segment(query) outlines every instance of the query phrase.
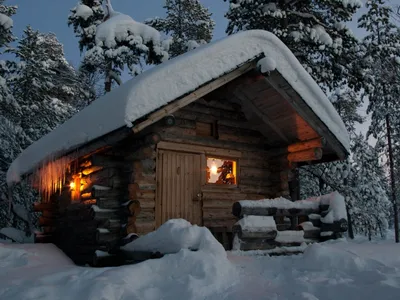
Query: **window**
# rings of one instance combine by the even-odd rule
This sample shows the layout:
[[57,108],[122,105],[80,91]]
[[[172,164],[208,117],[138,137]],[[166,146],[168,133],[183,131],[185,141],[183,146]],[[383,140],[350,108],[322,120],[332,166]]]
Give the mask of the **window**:
[[228,185],[237,185],[237,161],[230,159],[223,158],[207,157],[207,184]]

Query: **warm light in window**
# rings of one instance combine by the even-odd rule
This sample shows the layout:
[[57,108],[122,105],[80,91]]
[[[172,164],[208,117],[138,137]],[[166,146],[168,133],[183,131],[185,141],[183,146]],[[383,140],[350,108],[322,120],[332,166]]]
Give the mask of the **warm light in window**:
[[218,168],[215,163],[214,161],[211,167],[211,173],[215,175],[217,174]]
[[207,183],[210,183],[224,185],[233,185],[237,184],[237,180],[236,176],[237,170],[237,163],[235,160],[220,158],[213,158],[207,157]]

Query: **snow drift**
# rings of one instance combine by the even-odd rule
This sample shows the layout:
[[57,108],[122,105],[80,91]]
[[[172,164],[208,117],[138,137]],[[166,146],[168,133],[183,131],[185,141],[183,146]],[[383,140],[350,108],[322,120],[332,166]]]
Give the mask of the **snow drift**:
[[184,220],[171,220],[154,232],[135,241],[125,246],[125,249],[147,249],[160,250],[167,254],[161,259],[149,260],[138,264],[114,268],[105,268],[101,269],[77,267],[54,246],[47,244],[26,245],[0,244],[0,299],[46,299],[50,300],[59,299],[105,299],[109,300],[120,299],[204,299],[228,288],[230,282],[236,280],[234,268],[228,260],[225,251],[206,228],[194,226]]
[[[400,292],[400,274],[399,245],[387,242],[383,244],[346,242],[342,240],[330,243],[310,245],[303,255],[274,257],[262,256],[241,256],[231,253],[227,254],[229,259],[201,252],[182,249],[176,254],[169,254],[159,260],[150,260],[136,265],[102,269],[77,267],[53,245],[10,245],[0,244],[0,299],[19,300],[52,299],[125,300],[139,300],[162,299],[168,300],[185,299],[206,299],[213,300],[230,299],[234,300],[253,299],[281,300],[296,299],[378,299],[382,300],[397,299]],[[169,225],[178,230],[179,225]]]
[[197,251],[222,258],[226,258],[226,253],[222,245],[218,242],[207,228],[194,225],[183,219],[173,219],[166,222],[155,231],[149,233],[133,241],[122,248],[124,250],[159,252],[163,254],[176,253],[183,249]]

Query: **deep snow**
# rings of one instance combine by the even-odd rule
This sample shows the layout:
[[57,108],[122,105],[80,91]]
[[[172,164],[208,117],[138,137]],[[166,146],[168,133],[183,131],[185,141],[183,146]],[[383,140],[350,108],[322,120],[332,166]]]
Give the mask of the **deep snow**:
[[339,241],[308,246],[303,255],[274,257],[264,256],[246,256],[241,253],[228,253],[228,258],[220,255],[208,255],[202,251],[193,252],[184,248],[175,254],[169,254],[160,259],[147,261],[136,265],[101,269],[77,267],[53,245],[32,245],[0,244],[0,299],[16,300],[29,299],[91,299],[95,300],[134,299],[231,299],[235,300],[244,299],[305,299],[309,300],[324,299],[364,299],[399,299],[400,291],[400,245],[388,241],[384,243],[358,242]]

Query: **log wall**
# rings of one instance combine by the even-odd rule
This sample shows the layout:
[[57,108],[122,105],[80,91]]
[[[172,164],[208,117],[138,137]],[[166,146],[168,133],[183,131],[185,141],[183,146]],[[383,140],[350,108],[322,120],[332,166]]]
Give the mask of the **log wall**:
[[[227,150],[227,157],[229,157],[228,150],[233,150],[241,152],[238,161],[238,186],[231,189],[210,185],[202,186],[203,202],[203,225],[213,229],[217,232],[221,232],[221,228],[230,233],[233,225],[237,220],[231,213],[232,204],[239,200],[248,199],[255,200],[265,198],[272,198],[289,195],[288,186],[288,165],[281,162],[277,163],[268,161],[268,141],[245,117],[238,106],[229,102],[200,99],[174,113],[175,125],[171,127],[164,126],[156,128],[162,141],[201,147],[213,147]],[[210,125],[210,133],[207,137],[204,123]]]
[[[112,253],[117,250],[123,237],[130,233],[137,232],[133,222],[140,210],[140,205],[138,201],[132,201],[129,197],[127,171],[123,157],[115,155],[112,149],[100,154],[95,154],[85,157],[74,163],[64,187],[60,193],[54,194],[51,198],[52,203],[45,203],[35,204],[34,209],[43,213],[39,220],[39,224],[42,228],[42,233],[35,238],[37,242],[53,242],[78,264],[90,264],[94,265],[101,264],[102,256],[98,257],[98,251]],[[69,184],[73,180],[76,186],[71,190]]]

